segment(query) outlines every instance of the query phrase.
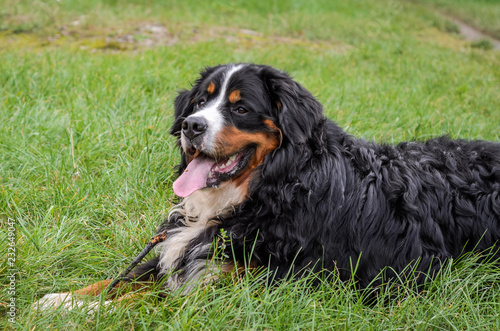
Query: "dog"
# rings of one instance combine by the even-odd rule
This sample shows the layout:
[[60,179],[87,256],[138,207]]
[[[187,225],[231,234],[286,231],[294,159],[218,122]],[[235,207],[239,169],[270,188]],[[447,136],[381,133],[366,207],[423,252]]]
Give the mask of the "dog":
[[[453,140],[446,137],[388,145],[365,141],[349,135],[324,115],[322,106],[309,92],[286,73],[268,66],[251,64],[229,64],[205,68],[190,90],[181,90],[175,100],[175,117],[171,130],[180,148],[181,160],[173,190],[180,199],[158,231],[167,231],[167,239],[160,244],[159,255],[134,269],[127,277],[128,281],[145,282],[162,280],[167,289],[187,291],[199,281],[209,282],[237,269],[266,268],[275,281],[313,274],[334,275],[344,281],[354,279],[361,288],[379,285],[407,272],[418,285],[436,275],[444,262],[472,251],[490,251],[494,259],[499,259],[500,219],[500,142]],[[61,305],[72,293],[49,294],[42,303],[44,307]],[[72,295],[99,294],[110,280],[94,284]]]

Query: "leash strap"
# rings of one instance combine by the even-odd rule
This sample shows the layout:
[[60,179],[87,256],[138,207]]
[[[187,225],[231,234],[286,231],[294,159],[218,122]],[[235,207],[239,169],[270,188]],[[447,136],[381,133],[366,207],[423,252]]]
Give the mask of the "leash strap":
[[109,294],[112,289],[137,265],[156,245],[162,242],[166,239],[167,235],[167,230],[165,230],[151,238],[151,240],[142,251],[130,264],[124,271],[109,284],[105,290],[106,294]]

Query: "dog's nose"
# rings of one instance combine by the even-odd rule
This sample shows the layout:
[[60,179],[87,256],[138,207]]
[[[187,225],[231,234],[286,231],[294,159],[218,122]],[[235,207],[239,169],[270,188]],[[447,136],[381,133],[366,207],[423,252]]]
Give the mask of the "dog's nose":
[[202,117],[190,116],[184,120],[182,124],[182,131],[185,137],[191,140],[205,132],[208,126],[207,121]]

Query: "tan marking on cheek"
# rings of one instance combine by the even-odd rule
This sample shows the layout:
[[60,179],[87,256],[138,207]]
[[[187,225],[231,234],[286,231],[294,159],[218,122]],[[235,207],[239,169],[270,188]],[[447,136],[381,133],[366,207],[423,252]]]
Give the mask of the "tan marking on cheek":
[[282,107],[281,103],[278,101],[276,101],[276,103],[278,111],[280,111]]
[[262,122],[267,126],[272,130],[275,131],[278,131],[279,130],[273,121],[269,119],[266,119]]
[[283,138],[282,133],[282,132],[275,124],[272,120],[268,119],[264,120],[263,123],[271,129],[271,130],[279,133],[279,146],[281,146]]
[[231,103],[235,103],[242,99],[241,98],[240,91],[238,90],[236,90],[232,92],[231,93],[229,96],[229,100]]
[[252,144],[256,145],[254,154],[250,159],[246,168],[236,177],[231,180],[238,186],[242,186],[245,191],[247,191],[249,182],[254,169],[264,162],[265,156],[275,149],[279,147],[280,143],[280,136],[279,131],[249,133],[240,131],[236,128],[231,126],[223,129],[219,136],[217,145],[220,146],[220,152],[224,155],[231,155]]
[[210,94],[212,94],[215,90],[215,84],[212,82],[211,81],[207,88],[207,92]]
[[279,146],[278,132],[260,132],[250,133],[241,131],[233,126],[229,126],[222,129],[217,140],[217,150],[223,155],[230,155],[239,151],[250,144],[256,144],[256,154],[259,154],[260,151],[266,154],[270,151]]

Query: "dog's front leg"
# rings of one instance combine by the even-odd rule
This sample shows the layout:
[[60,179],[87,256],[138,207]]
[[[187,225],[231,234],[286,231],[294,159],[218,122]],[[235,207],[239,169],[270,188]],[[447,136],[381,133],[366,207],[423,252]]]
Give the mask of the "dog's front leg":
[[[71,292],[53,293],[47,294],[33,304],[32,308],[36,310],[40,310],[55,309],[59,307],[69,310],[82,306],[84,303],[88,303],[87,305],[90,310],[94,310],[98,306],[99,302],[97,301],[88,302],[87,299],[98,296],[105,291],[113,279],[108,279],[106,280],[100,281],[81,289]],[[104,301],[104,305],[108,305],[111,301],[111,299],[118,297],[118,302],[123,298],[128,298],[130,293],[149,286],[151,282],[131,282],[127,280],[122,280],[109,292],[109,300]]]
[[[32,305],[33,309],[40,310],[54,309],[62,306],[66,309],[70,310],[81,306],[83,303],[82,298],[90,296],[97,296],[105,290],[108,285],[112,282],[112,278],[107,280],[100,281],[91,285],[73,292],[52,293],[44,295],[42,298],[37,301]],[[106,303],[110,303],[107,300]]]

